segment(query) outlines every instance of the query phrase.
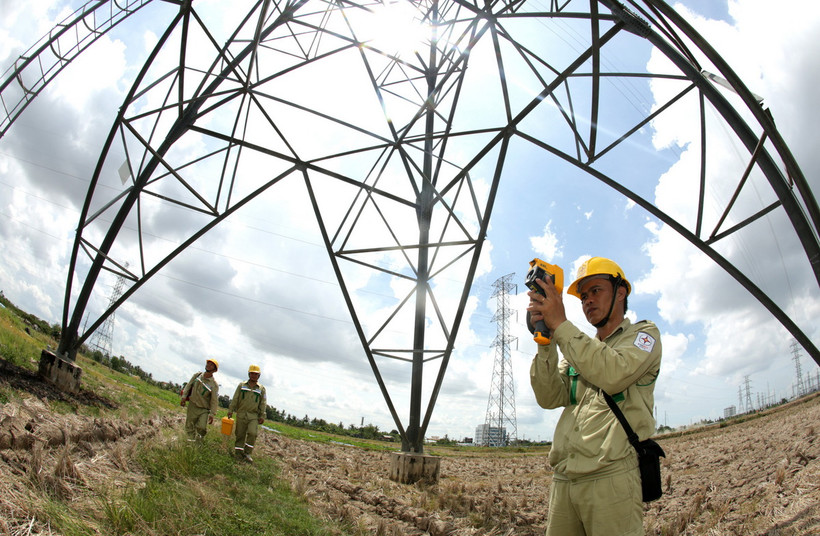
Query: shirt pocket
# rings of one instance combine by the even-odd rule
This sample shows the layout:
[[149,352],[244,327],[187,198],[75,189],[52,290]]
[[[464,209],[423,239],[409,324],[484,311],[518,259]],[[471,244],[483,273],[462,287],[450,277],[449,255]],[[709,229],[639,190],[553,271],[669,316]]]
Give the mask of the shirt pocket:
[[609,460],[612,454],[611,449],[614,433],[613,427],[621,425],[615,420],[614,415],[602,396],[590,388],[584,395],[591,398],[587,403],[583,403],[578,414],[573,435],[573,448],[584,457],[601,460]]

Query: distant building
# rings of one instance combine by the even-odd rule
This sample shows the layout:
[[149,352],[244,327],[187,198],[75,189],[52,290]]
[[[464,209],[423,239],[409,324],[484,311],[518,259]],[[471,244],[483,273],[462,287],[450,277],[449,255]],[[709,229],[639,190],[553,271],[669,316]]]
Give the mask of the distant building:
[[733,417],[737,415],[736,406],[732,405],[724,409],[724,419],[727,419]]
[[475,445],[497,447],[507,445],[507,435],[506,428],[493,427],[488,424],[483,424],[476,427],[475,436]]

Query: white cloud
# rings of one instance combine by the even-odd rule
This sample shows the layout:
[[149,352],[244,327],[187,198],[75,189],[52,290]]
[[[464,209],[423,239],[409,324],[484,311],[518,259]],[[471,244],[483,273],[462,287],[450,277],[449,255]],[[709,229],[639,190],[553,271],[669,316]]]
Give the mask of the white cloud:
[[544,227],[542,235],[530,238],[530,242],[534,251],[544,260],[551,263],[554,259],[561,258],[563,254],[559,242],[559,237],[551,230],[552,222],[548,221]]
[[[654,267],[635,287],[658,295],[658,310],[665,321],[694,331],[703,326],[702,354],[684,353],[686,361],[698,363],[692,373],[696,377],[724,378],[737,384],[746,375],[763,375],[789,382],[780,371],[791,369],[786,357],[790,338],[768,312],[725,272],[666,226],[648,225],[655,238],[645,247]],[[815,2],[790,2],[776,13],[764,9],[764,2],[729,2],[729,9],[735,24],[706,20],[686,11],[686,15],[755,93],[764,95],[774,112],[779,126],[788,125],[785,130],[801,153],[807,144],[816,145],[816,96],[801,89],[803,82],[820,71],[820,64],[810,47],[790,46],[812,40],[820,20],[820,10]],[[788,221],[777,214],[715,247],[777,302],[816,341],[819,334],[812,319],[795,306],[798,295],[806,308],[817,309],[817,286]],[[682,148],[680,160],[662,177],[655,194],[658,205],[693,230],[695,223],[692,192],[696,192],[699,135],[692,118],[681,111],[655,121],[655,143],[659,148],[674,144]],[[722,174],[709,176],[704,213],[705,233],[715,226],[734,189],[745,164],[742,156],[720,130],[711,131],[707,152],[711,167]],[[771,202],[768,186],[753,174],[721,231]],[[805,174],[816,184],[818,162],[810,158],[802,160]],[[780,122],[777,107],[783,106],[789,121]],[[803,118],[788,112],[798,108],[805,111]],[[650,65],[659,69],[660,58],[654,57]],[[657,96],[664,99],[663,87],[655,87]],[[795,24],[794,12],[801,12],[800,21]]]

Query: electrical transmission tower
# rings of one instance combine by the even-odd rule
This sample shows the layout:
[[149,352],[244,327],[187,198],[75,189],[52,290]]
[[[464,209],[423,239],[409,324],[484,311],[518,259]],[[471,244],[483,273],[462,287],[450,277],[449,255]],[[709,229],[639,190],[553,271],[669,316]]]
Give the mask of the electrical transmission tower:
[[[21,55],[0,78],[0,136],[54,77],[98,39],[127,19],[136,25],[151,2],[150,24],[166,25],[144,65],[135,71],[101,150],[79,219],[68,271],[60,343],[54,355],[71,363],[78,350],[117,308],[189,246],[257,198],[289,204],[297,201],[277,184],[302,181],[328,257],[364,353],[402,439],[402,453],[423,453],[424,439],[462,321],[496,199],[517,173],[508,161],[529,150],[540,163],[518,178],[549,189],[567,176],[545,176],[539,168],[559,163],[602,182],[681,234],[743,286],[793,335],[810,357],[820,364],[820,349],[794,320],[715,244],[731,237],[756,237],[753,222],[768,213],[790,222],[820,284],[820,206],[769,112],[717,52],[668,3],[649,0],[570,2],[476,2],[421,0],[416,2],[287,0],[215,2],[153,2],[149,0],[89,0]],[[654,157],[665,167],[667,155],[645,146],[644,124],[681,115],[699,118],[705,135],[708,120],[731,138],[743,162],[729,170],[719,158],[701,158],[685,218],[656,205],[636,186],[656,182]],[[774,204],[756,214],[723,206],[724,216],[713,230],[703,228],[704,191],[734,186],[739,194],[752,167],[768,181]],[[104,271],[121,272],[131,239],[140,242],[139,270],[123,271],[130,287],[80,335],[80,325]],[[409,283],[394,309],[374,312],[372,301],[358,294],[359,270],[367,270],[377,284]],[[409,415],[401,418],[379,367],[388,359],[410,367]],[[628,47],[666,57],[662,71],[607,70],[604,59],[621,56]],[[615,84],[659,80],[670,89],[654,108],[637,106]],[[176,245],[166,244],[158,213],[142,209],[147,202],[161,210],[188,210],[196,224],[180,227]],[[378,43],[383,31],[420,30],[424,35],[410,46]],[[456,308],[441,311],[442,285],[461,296]],[[571,24],[578,42],[562,43],[547,37]],[[315,75],[334,80],[334,91],[313,91]],[[714,137],[704,135],[691,149],[709,155]],[[106,182],[119,169],[128,190],[111,189]],[[639,169],[611,166],[612,159],[643,162]],[[428,398],[422,382],[431,370],[435,380]],[[393,25],[392,7],[409,8]],[[225,9],[242,15],[226,26]],[[475,188],[473,177],[486,178],[487,188]],[[730,209],[737,225],[723,228]],[[406,329],[406,315],[413,315],[413,330]]]
[[493,295],[496,299],[497,309],[492,321],[497,322],[497,335],[493,345],[496,349],[492,378],[485,423],[485,445],[490,446],[503,446],[517,441],[517,421],[516,417],[514,383],[510,351],[510,344],[518,339],[509,335],[509,318],[513,312],[509,306],[509,293],[517,291],[517,285],[510,282],[514,274],[509,274],[496,280],[493,285],[495,291]]
[[[104,355],[110,357],[112,353],[112,347],[113,333],[115,318],[115,313],[112,312],[105,320],[101,326],[94,332],[90,344],[91,347],[98,350]],[[123,275],[118,276],[114,285],[112,293],[109,300],[109,308],[112,308],[115,303],[119,300],[123,293],[123,289],[125,280]],[[126,262],[126,269],[128,265]]]
[[807,393],[804,385],[801,366],[799,346],[796,340],[793,340],[791,346],[796,373],[795,376],[796,380],[795,391],[795,397],[800,397]]
[[743,413],[744,411],[744,406],[742,394],[742,387],[738,385],[738,409],[739,413]]
[[751,383],[748,375],[744,377],[745,397],[745,412],[752,412],[753,408],[751,396]]

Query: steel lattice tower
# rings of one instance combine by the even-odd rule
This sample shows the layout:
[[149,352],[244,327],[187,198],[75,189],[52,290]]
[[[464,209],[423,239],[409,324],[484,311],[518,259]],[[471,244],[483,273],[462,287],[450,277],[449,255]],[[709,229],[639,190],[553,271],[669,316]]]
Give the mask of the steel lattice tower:
[[793,360],[795,364],[795,379],[796,383],[795,388],[795,396],[798,397],[803,396],[807,391],[804,384],[800,359],[799,347],[797,341],[793,339],[791,346],[793,356]]
[[748,375],[744,377],[745,395],[745,408],[746,412],[750,412],[754,409],[752,404],[751,393],[751,383]]
[[[104,355],[110,357],[112,353],[113,332],[115,319],[115,313],[111,313],[105,320],[99,329],[94,332],[90,344],[91,347],[98,350]],[[114,285],[109,301],[108,308],[112,307],[119,299],[122,295],[125,281],[124,277],[118,276]]]
[[498,324],[496,338],[493,344],[496,349],[490,390],[485,421],[486,431],[485,437],[487,446],[503,446],[517,441],[517,423],[515,407],[515,391],[510,350],[510,346],[517,338],[510,335],[509,324],[509,318],[513,313],[509,305],[509,294],[517,290],[517,285],[510,281],[515,274],[509,274],[496,280],[493,285],[495,290],[492,296],[496,298],[497,307],[496,312],[492,320]]
[[[90,0],[16,58],[0,80],[0,139],[31,101],[71,62],[119,24],[149,18],[164,28],[122,102],[89,181],[68,268],[58,356],[68,362],[105,319],[188,247],[262,195],[279,200],[282,183],[302,185],[331,265],[366,359],[402,439],[402,451],[419,453],[447,370],[499,191],[511,180],[530,180],[535,188],[553,188],[569,178],[565,173],[542,173],[546,166],[589,177],[624,196],[707,255],[763,305],[820,365],[820,349],[794,320],[724,251],[727,238],[757,235],[755,222],[771,213],[789,220],[820,285],[820,205],[763,101],[750,90],[715,49],[676,11],[663,0],[529,1],[474,2],[458,0],[385,1],[245,0],[226,3],[137,0]],[[649,165],[625,170],[611,164],[614,158],[643,162],[650,154],[647,126],[674,113],[699,118],[698,169],[689,188],[686,214],[672,213],[654,200],[657,181]],[[129,279],[129,287],[81,335],[79,327],[104,271]],[[398,302],[374,315],[371,301],[357,292],[361,274],[382,285],[399,284]],[[408,48],[377,42],[392,9],[402,9],[398,29],[416,28],[422,35]],[[727,171],[706,120],[719,123],[745,163]],[[184,213],[191,221],[172,245],[161,238],[158,210]],[[409,400],[405,407],[396,405],[384,367],[408,367]],[[667,88],[655,107],[637,106],[628,96],[634,90],[647,91],[654,80]],[[761,206],[737,206],[737,195],[753,187],[767,194]],[[524,150],[540,160],[536,173],[522,175],[515,164]],[[635,59],[655,53],[669,60],[655,73]],[[736,192],[716,205],[703,193],[726,187]],[[134,258],[131,243],[138,244],[136,269],[126,270],[124,258]],[[573,43],[551,38],[569,29],[578,37]],[[224,9],[245,15],[226,25]],[[624,59],[627,44],[642,52]],[[459,301],[444,300],[445,286]],[[422,389],[426,371],[433,381]]]

